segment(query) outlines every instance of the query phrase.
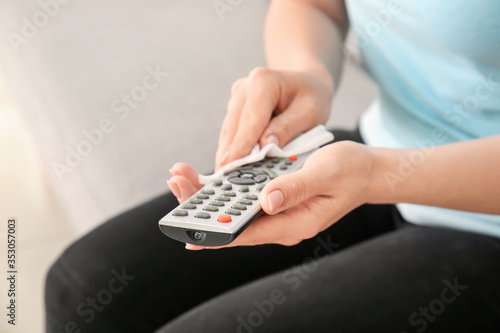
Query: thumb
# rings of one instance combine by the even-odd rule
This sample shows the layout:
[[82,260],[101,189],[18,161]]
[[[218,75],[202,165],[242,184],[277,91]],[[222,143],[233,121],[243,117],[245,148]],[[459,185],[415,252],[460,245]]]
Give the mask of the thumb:
[[278,177],[265,186],[260,196],[260,203],[264,211],[268,214],[276,214],[304,201],[320,193],[320,187],[322,183],[322,179],[317,179],[319,175],[315,175],[308,170],[303,168],[295,172]]

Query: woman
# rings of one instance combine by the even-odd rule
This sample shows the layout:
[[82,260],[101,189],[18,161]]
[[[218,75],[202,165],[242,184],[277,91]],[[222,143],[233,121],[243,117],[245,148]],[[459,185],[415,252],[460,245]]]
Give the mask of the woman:
[[359,132],[334,131],[337,141],[315,152],[300,171],[275,179],[264,188],[259,201],[267,215],[254,222],[226,249],[205,249],[172,241],[157,231],[157,220],[200,188],[196,172],[187,164],[174,164],[168,184],[172,192],[109,221],[70,247],[52,268],[47,279],[47,331],[118,332],[465,332],[475,331],[490,332],[500,330],[500,264],[497,259],[500,252],[500,26],[500,3],[494,0],[408,1],[275,0],[271,4],[266,25],[265,39],[268,68],[258,68],[234,84],[220,136],[215,168],[247,155],[256,143],[285,145],[294,136],[328,120],[334,90],[339,81],[344,38],[350,25],[357,35],[364,66],[379,87],[378,99],[360,118]]

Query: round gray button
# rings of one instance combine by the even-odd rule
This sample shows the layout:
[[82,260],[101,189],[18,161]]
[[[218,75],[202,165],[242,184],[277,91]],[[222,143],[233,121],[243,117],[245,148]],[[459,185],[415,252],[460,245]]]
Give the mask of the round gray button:
[[209,213],[201,212],[199,212],[194,215],[197,218],[205,219],[209,219],[211,217]]
[[187,216],[188,214],[189,213],[185,210],[174,210],[173,214],[171,215],[176,216]]
[[199,199],[190,199],[188,202],[191,204],[202,204],[203,202],[203,200]]
[[241,199],[237,201],[240,204],[248,205],[252,205],[254,203],[250,200],[245,199]]
[[211,195],[215,194],[215,191],[211,189],[205,189],[201,191],[201,193],[209,195]]
[[203,210],[213,212],[217,212],[218,210],[218,208],[214,206],[207,206],[203,207]]
[[[258,200],[258,196],[254,194],[247,194],[243,196],[243,198],[251,200]],[[259,186],[261,186],[260,184]]]
[[241,211],[234,209],[232,209],[228,208],[230,209],[226,209],[225,213],[227,214],[234,215],[241,215]]

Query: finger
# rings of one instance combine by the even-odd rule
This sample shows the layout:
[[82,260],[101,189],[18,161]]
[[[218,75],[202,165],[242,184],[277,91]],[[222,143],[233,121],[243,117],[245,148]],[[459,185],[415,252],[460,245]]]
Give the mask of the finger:
[[[317,112],[313,106],[307,106],[303,101],[298,101],[291,104],[288,108],[271,119],[267,127],[264,131],[259,140],[260,145],[264,146],[270,143],[274,143],[281,147],[284,146],[298,134],[307,131],[316,125],[315,121]],[[303,111],[308,110],[307,113]]]
[[251,72],[249,79],[245,104],[239,118],[237,131],[232,143],[229,148],[230,153],[227,161],[228,163],[247,155],[257,143],[263,131],[267,125],[275,108],[278,103],[280,96],[280,84],[276,74],[274,72],[264,69],[257,69]]
[[219,247],[203,247],[194,245],[185,248],[196,250],[205,249],[217,249],[229,247],[258,245],[263,244],[278,244],[288,246],[294,245],[305,239],[313,237],[319,232],[329,225],[330,220],[325,213],[331,205],[331,199],[316,196],[307,200],[302,204],[293,207],[280,214],[274,215],[264,215],[253,222],[231,243],[227,245]]
[[199,188],[195,187],[191,181],[187,178],[183,176],[174,176],[166,182],[171,189],[173,194],[177,197],[179,203],[182,203],[192,196],[193,194],[197,192]]
[[241,112],[245,104],[246,96],[244,88],[245,86],[245,79],[239,79],[233,85],[231,98],[227,106],[227,112],[221,127],[218,144],[218,149],[216,155],[216,169],[225,164],[229,155],[228,149],[236,133]]
[[269,214],[276,214],[296,205],[316,195],[321,194],[325,181],[321,176],[323,174],[316,169],[304,167],[298,171],[278,177],[265,186],[260,196],[260,203],[264,211]]
[[194,187],[198,188],[198,189],[202,187],[203,185],[199,183],[199,175],[197,171],[192,167],[189,165],[185,163],[177,163],[168,171],[174,176],[183,176],[187,178],[193,185]]

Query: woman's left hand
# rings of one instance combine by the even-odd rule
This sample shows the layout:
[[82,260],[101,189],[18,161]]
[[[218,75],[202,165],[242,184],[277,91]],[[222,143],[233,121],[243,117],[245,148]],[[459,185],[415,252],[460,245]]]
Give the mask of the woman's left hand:
[[[311,155],[300,170],[277,178],[268,183],[260,194],[260,203],[263,210],[269,215],[264,215],[256,220],[230,244],[220,247],[205,247],[189,244],[185,245],[187,249],[193,250],[274,243],[289,246],[294,245],[305,239],[311,238],[331,225],[355,208],[369,201],[373,193],[371,186],[373,175],[373,157],[374,153],[371,148],[364,145],[348,141],[342,141],[325,146]],[[202,187],[198,180],[198,173],[187,164],[178,163],[169,170],[173,176],[167,183],[180,202],[184,201]]]

